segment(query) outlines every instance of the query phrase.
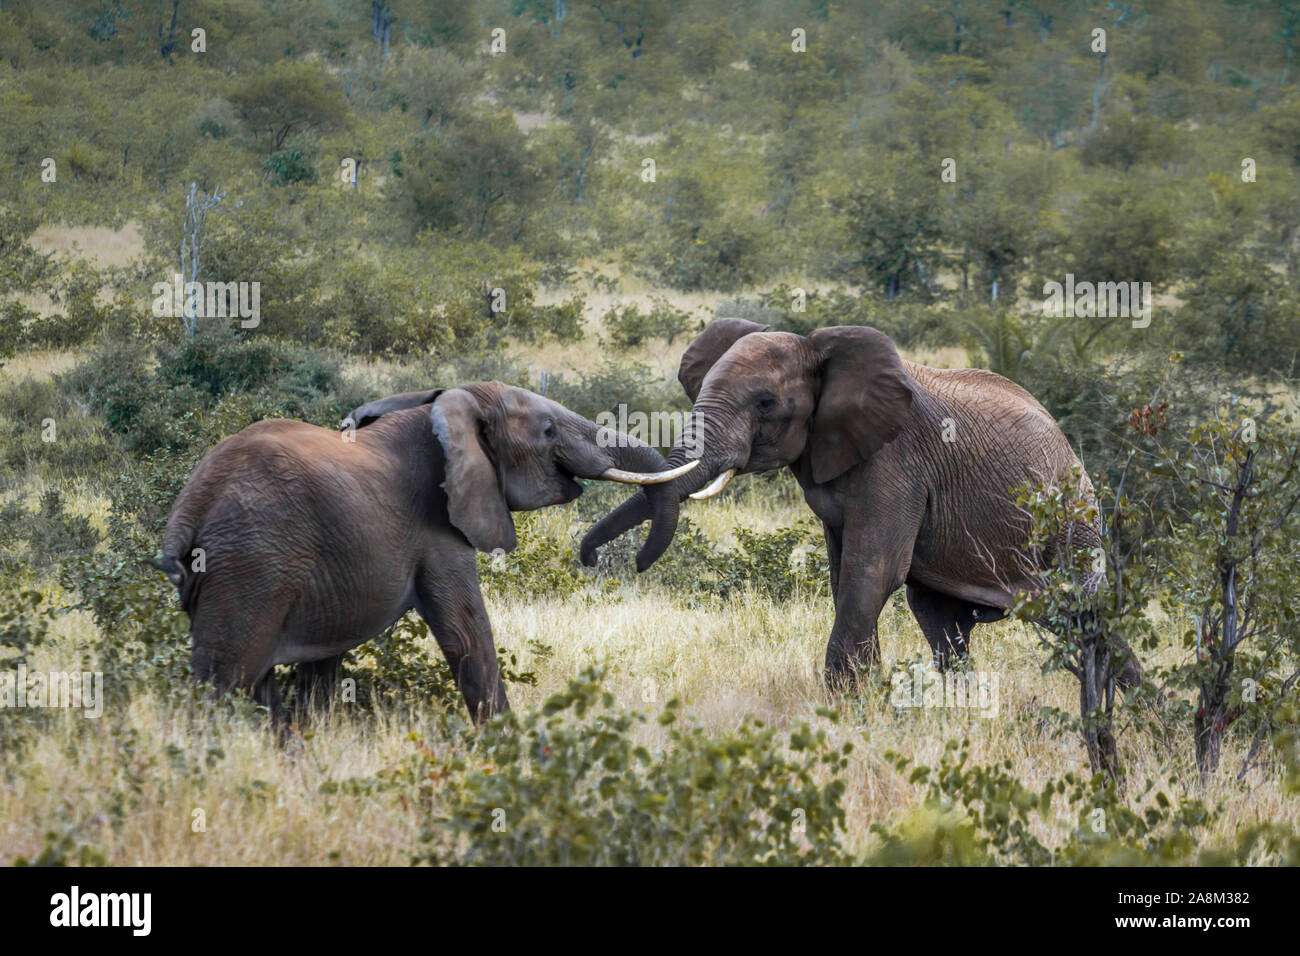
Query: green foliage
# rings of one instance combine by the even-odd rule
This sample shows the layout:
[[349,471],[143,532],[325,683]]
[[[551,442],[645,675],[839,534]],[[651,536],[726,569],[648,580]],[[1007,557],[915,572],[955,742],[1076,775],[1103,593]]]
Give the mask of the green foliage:
[[636,303],[613,307],[605,313],[602,322],[611,342],[617,347],[625,349],[634,348],[649,339],[665,339],[671,345],[677,337],[701,330],[700,323],[692,321],[688,313],[674,307],[665,299],[657,298],[648,312],[642,312]]
[[253,137],[265,148],[278,151],[292,134],[313,130],[328,130],[343,121],[347,107],[343,96],[335,82],[317,68],[305,63],[280,59],[264,72],[251,75],[230,93],[229,100]]
[[770,532],[756,532],[740,526],[733,528],[739,547],[729,550],[718,549],[686,518],[682,518],[672,548],[655,566],[653,578],[688,606],[712,599],[724,600],[747,589],[769,601],[784,602],[798,595],[825,595],[829,589],[829,570],[821,532],[812,530],[811,523]]
[[[437,649],[426,622],[409,612],[382,634],[367,642],[345,656],[340,679],[355,681],[355,703],[366,709],[428,703],[446,712],[459,713],[464,704],[446,660]],[[533,686],[538,682],[532,671],[519,671],[517,653],[498,647],[498,661],[503,681],[508,685]],[[538,644],[533,651],[544,657],[550,649]]]
[[1239,721],[1259,739],[1273,734],[1275,715],[1300,674],[1300,622],[1291,586],[1300,551],[1300,448],[1293,418],[1280,416],[1257,422],[1247,409],[1242,421],[1215,420],[1198,425],[1183,437],[1148,428],[1147,441],[1154,446],[1151,470],[1156,478],[1178,485],[1186,494],[1170,515],[1169,532],[1162,545],[1167,555],[1167,589],[1192,616],[1192,625],[1182,633],[1183,660],[1167,674],[1172,685],[1196,691],[1195,744],[1198,765],[1207,776],[1218,769],[1221,738]]
[[176,590],[162,575],[140,559],[122,559],[109,556],[80,556],[66,560],[60,569],[61,584],[80,597],[73,607],[90,612],[101,636],[93,649],[95,669],[103,673],[105,698],[118,706],[147,690],[167,696],[184,694],[189,682],[189,621],[177,602]]
[[1231,248],[1214,253],[1208,261],[1202,260],[1189,283],[1185,305],[1178,310],[1179,340],[1186,343],[1193,358],[1203,362],[1218,363],[1242,372],[1295,374],[1300,353],[1300,303],[1285,277],[1260,255]]
[[268,179],[272,184],[281,186],[293,183],[313,183],[317,180],[316,151],[308,146],[295,146],[277,151],[267,158],[263,165]]
[[1028,528],[1024,550],[1026,561],[1038,576],[1032,587],[1017,594],[1010,612],[1018,618],[1041,626],[1037,633],[1049,655],[1043,669],[1063,668],[1076,677],[1080,691],[1079,727],[1093,772],[1105,772],[1117,781],[1121,777],[1114,725],[1114,686],[1130,656],[1116,633],[1126,620],[1140,615],[1141,604],[1130,593],[1135,582],[1124,574],[1126,567],[1112,566],[1121,579],[1113,604],[1107,602],[1106,559],[1097,500],[1082,466],[1075,466],[1071,474],[1014,489],[1017,506],[1026,517]]
[[31,860],[20,856],[14,860],[14,866],[23,867],[35,866],[44,867],[56,867],[71,866],[86,867],[107,865],[107,860],[101,851],[94,845],[78,839],[78,828],[71,828],[61,833],[49,830],[44,836],[44,846],[40,854]]
[[[914,348],[925,345],[942,344],[952,340],[953,327],[964,311],[955,316],[945,309],[899,298],[891,300],[885,295],[872,290],[864,291],[859,295],[837,286],[823,292],[803,290],[801,296],[787,284],[781,284],[759,296],[760,307],[742,305],[740,309],[719,307],[717,316],[732,315],[772,325],[776,330],[787,331],[806,336],[815,329],[843,325],[861,325],[873,327],[885,333],[901,348]],[[803,307],[796,312],[796,303]]]
[[[731,733],[712,737],[699,725],[680,727],[677,700],[669,701],[657,720],[668,729],[668,747],[653,750],[637,742],[636,732],[646,715],[617,707],[613,695],[601,689],[602,672],[593,669],[570,681],[567,689],[526,712],[510,711],[493,719],[468,758],[443,761],[417,739],[417,752],[392,780],[443,797],[426,837],[435,847],[417,854],[417,859],[475,865],[821,865],[842,862],[844,771],[851,745],[832,746],[825,732],[799,724],[785,739],[758,721],[745,720]],[[438,787],[449,776],[458,779],[454,787]]]
[[15,667],[26,662],[29,651],[43,643],[48,635],[51,613],[43,594],[30,586],[30,569],[19,566],[11,566],[0,573],[0,586],[4,599],[0,609],[0,646],[11,652],[4,657],[4,667]]
[[[93,551],[101,537],[85,516],[68,513],[64,505],[63,494],[56,488],[49,488],[41,495],[37,510],[27,510],[14,501],[0,508],[0,567],[14,563],[29,564],[36,570],[46,570],[68,555]],[[17,559],[10,556],[20,553],[19,542],[23,543],[21,551],[25,558]]]
[[836,204],[836,210],[848,223],[850,245],[841,270],[845,277],[864,286],[883,291],[891,300],[907,290],[926,295],[937,264],[936,246],[941,234],[938,175],[918,176],[911,170],[924,160],[914,155],[906,155],[892,166],[888,178],[874,179]]
[[[1201,834],[1218,813],[1194,798],[1173,799],[1150,782],[1131,800],[1126,800],[1113,783],[1100,775],[1088,778],[1071,774],[1047,780],[1040,791],[1026,786],[1015,775],[1010,760],[998,765],[970,765],[969,741],[948,740],[937,767],[918,765],[907,771],[912,759],[893,752],[885,754],[899,774],[908,773],[909,782],[927,786],[922,808],[923,827],[913,819],[900,825],[873,824],[872,831],[881,838],[881,846],[868,860],[876,864],[922,863],[1097,866],[1102,865],[1185,865],[1199,862],[1221,865],[1226,861],[1204,844]],[[1045,845],[1037,834],[1045,830],[1055,838]]]
[[[647,414],[689,412],[690,404],[677,382],[656,373],[650,366],[629,360],[605,359],[591,371],[583,371],[574,378],[561,374],[548,377],[546,394],[575,412],[593,421],[606,412],[614,414],[617,423],[619,405],[626,406],[627,429],[632,427],[631,415],[639,411]],[[660,427],[658,447],[669,447],[676,438],[676,432]],[[654,445],[654,434],[637,436]]]
[[537,531],[538,517],[533,513],[515,514],[517,545],[510,553],[477,554],[479,579],[485,594],[531,602],[549,597],[563,597],[578,593],[590,587],[590,579],[581,573],[572,548],[562,546],[558,540]]

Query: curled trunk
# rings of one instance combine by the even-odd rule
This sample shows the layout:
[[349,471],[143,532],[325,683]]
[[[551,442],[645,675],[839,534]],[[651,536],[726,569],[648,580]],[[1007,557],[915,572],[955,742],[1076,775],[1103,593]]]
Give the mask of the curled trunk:
[[[594,525],[583,538],[580,549],[580,559],[587,566],[594,565],[599,548],[647,520],[652,522],[646,541],[635,558],[638,572],[646,570],[666,551],[674,536],[678,523],[681,500],[708,485],[725,467],[731,467],[726,456],[697,438],[703,435],[698,431],[704,418],[698,411],[691,416],[681,438],[670,454],[664,467],[673,468],[699,457],[699,466],[671,482],[644,487]],[[704,455],[693,455],[691,451],[703,449]],[[717,435],[726,434],[725,430],[718,430]]]

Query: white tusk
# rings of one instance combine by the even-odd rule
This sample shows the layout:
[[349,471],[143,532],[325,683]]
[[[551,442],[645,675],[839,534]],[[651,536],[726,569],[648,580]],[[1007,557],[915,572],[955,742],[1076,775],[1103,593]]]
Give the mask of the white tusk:
[[736,468],[731,468],[717,476],[708,486],[690,495],[689,498],[700,500],[709,498],[719,494],[736,474]]
[[689,472],[699,464],[698,458],[679,466],[659,473],[644,473],[628,471],[616,468],[609,468],[600,474],[599,479],[625,483],[643,485],[664,483],[675,479]]

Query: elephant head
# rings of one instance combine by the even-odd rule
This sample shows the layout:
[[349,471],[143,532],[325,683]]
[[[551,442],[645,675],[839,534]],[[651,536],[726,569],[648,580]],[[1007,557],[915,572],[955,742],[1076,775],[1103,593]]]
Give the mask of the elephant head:
[[517,542],[511,513],[565,503],[578,497],[583,489],[576,479],[598,479],[646,486],[651,503],[648,515],[658,522],[661,511],[675,523],[678,502],[665,492],[674,480],[696,467],[694,460],[669,470],[657,450],[631,437],[597,425],[549,399],[523,389],[492,382],[394,395],[356,408],[341,427],[367,428],[390,412],[428,404],[430,424],[444,455],[449,518],[475,548],[482,551],[512,550]]
[[759,472],[794,465],[803,479],[817,485],[829,482],[869,458],[899,435],[909,414],[916,389],[890,338],[869,327],[846,326],[818,329],[806,337],[784,332],[769,332],[767,326],[736,318],[721,318],[710,324],[683,354],[678,379],[694,404],[692,416],[668,459],[669,470],[696,459],[701,467],[656,489],[656,500],[639,493],[592,527],[581,544],[581,559],[591,565],[599,547],[652,516],[656,519],[637,559],[638,571],[649,567],[667,548],[675,531],[679,502],[687,496],[702,498],[719,493],[735,474]]

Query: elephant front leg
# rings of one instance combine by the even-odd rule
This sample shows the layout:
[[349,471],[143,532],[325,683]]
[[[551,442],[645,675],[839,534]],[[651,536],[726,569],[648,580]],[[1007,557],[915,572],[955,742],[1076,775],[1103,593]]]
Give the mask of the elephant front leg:
[[858,675],[880,665],[881,657],[877,630],[878,618],[890,594],[899,586],[898,575],[886,562],[879,560],[860,564],[847,557],[842,560],[837,582],[835,605],[835,622],[826,652],[825,667],[826,682],[832,691],[850,691],[856,686]]
[[417,610],[429,625],[448,663],[457,686],[474,721],[481,725],[496,714],[509,708],[489,620],[480,592],[473,552],[468,552],[468,562],[461,558],[450,571],[426,576],[417,587]]
[[835,605],[835,622],[826,652],[825,676],[831,690],[852,690],[860,673],[879,666],[881,657],[877,628],[879,616],[890,595],[902,585],[907,575],[920,516],[905,504],[893,504],[882,499],[872,502],[871,507],[844,526],[836,536],[827,528],[828,550],[834,545],[839,559],[832,562]]

